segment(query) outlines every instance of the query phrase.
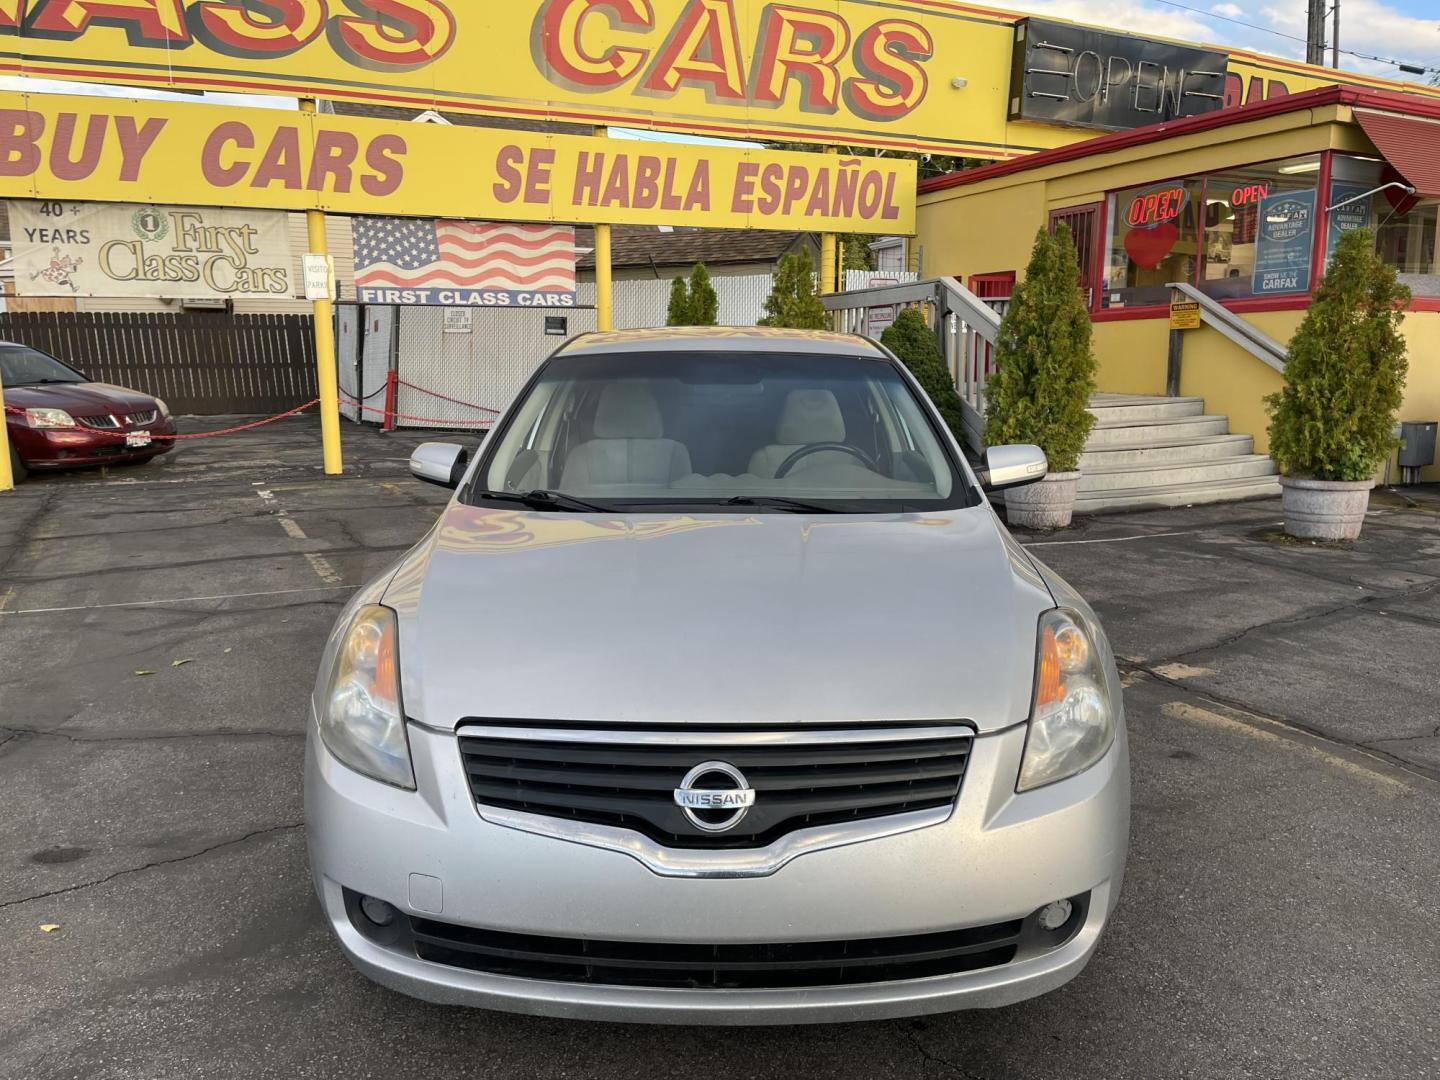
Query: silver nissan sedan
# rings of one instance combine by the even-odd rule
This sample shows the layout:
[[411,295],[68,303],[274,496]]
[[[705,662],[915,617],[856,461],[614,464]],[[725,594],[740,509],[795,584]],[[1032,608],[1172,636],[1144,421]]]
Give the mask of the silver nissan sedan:
[[410,462],[416,476],[458,490],[430,533],[346,606],[327,644],[310,708],[305,813],[314,886],[342,949],[364,974],[427,1001],[556,1016],[664,1023],[767,1024],[864,1020],[1010,1004],[1062,986],[1090,961],[1119,896],[1128,846],[1129,765],[1120,685],[1109,643],[1086,602],[1009,536],[983,492],[1040,479],[1047,466],[1038,447],[998,447],[973,471],[925,394],[893,354],[867,338],[822,333],[713,328],[595,334],[566,343],[528,382],[472,463],[459,445],[423,444]]

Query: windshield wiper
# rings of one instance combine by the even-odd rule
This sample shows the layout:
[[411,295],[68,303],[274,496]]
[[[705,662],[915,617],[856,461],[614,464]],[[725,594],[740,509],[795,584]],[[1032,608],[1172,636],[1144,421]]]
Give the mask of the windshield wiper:
[[780,496],[756,495],[742,495],[727,499],[724,504],[728,506],[751,506],[763,508],[787,510],[798,513],[832,514],[846,512],[829,506],[803,500]]
[[585,512],[614,513],[613,508],[590,502],[561,493],[542,489],[538,489],[527,492],[504,492],[484,491],[476,493],[475,499],[515,502],[532,509],[549,511],[562,510]]

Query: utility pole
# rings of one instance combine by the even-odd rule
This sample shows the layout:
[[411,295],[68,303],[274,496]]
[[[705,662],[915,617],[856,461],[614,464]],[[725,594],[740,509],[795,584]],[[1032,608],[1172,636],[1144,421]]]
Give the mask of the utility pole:
[[1306,63],[1322,67],[1324,63],[1325,12],[1325,0],[1308,0],[1307,44]]
[[1339,70],[1341,0],[1334,0],[1332,13],[1331,50],[1331,67]]

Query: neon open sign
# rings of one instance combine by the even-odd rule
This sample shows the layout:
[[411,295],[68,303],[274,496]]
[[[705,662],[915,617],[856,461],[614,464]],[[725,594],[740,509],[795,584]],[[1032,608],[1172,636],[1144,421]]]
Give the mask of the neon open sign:
[[1149,228],[1178,219],[1188,203],[1188,192],[1182,184],[1176,184],[1140,193],[1133,198],[1126,212],[1126,223],[1133,228]]

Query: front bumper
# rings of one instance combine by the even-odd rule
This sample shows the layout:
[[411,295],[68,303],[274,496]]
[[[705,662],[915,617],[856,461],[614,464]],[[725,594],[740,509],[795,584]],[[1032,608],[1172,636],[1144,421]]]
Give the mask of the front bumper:
[[[1013,793],[1025,736],[1024,727],[976,738],[956,811],[947,822],[916,831],[802,855],[767,877],[735,879],[661,877],[627,854],[505,828],[482,820],[466,785],[454,734],[409,727],[418,791],[404,792],[357,775],[334,759],[319,740],[312,718],[307,754],[306,813],[312,873],[321,904],[346,954],[362,972],[384,985],[425,1000],[535,1014],[635,1022],[731,1024],[778,1024],[876,1019],[1010,1004],[1057,988],[1084,970],[1119,896],[1128,840],[1129,800],[1128,753],[1122,721],[1115,746],[1102,762],[1075,778],[1023,795]],[[414,953],[378,945],[356,929],[346,909],[344,889],[385,900],[408,915],[497,931],[596,940],[678,943],[813,942],[932,933],[1023,918],[1053,900],[1090,893],[1089,913],[1072,938],[1049,952],[983,970],[900,981],[787,989],[669,989],[545,981],[482,973],[419,960]]]
[[[23,429],[23,435],[11,428],[17,451],[28,469],[70,468],[116,464],[147,459],[174,450],[176,429],[172,421],[163,419],[146,427],[114,432],[102,432],[72,429]],[[125,436],[148,433],[152,441],[145,447],[127,447]]]

